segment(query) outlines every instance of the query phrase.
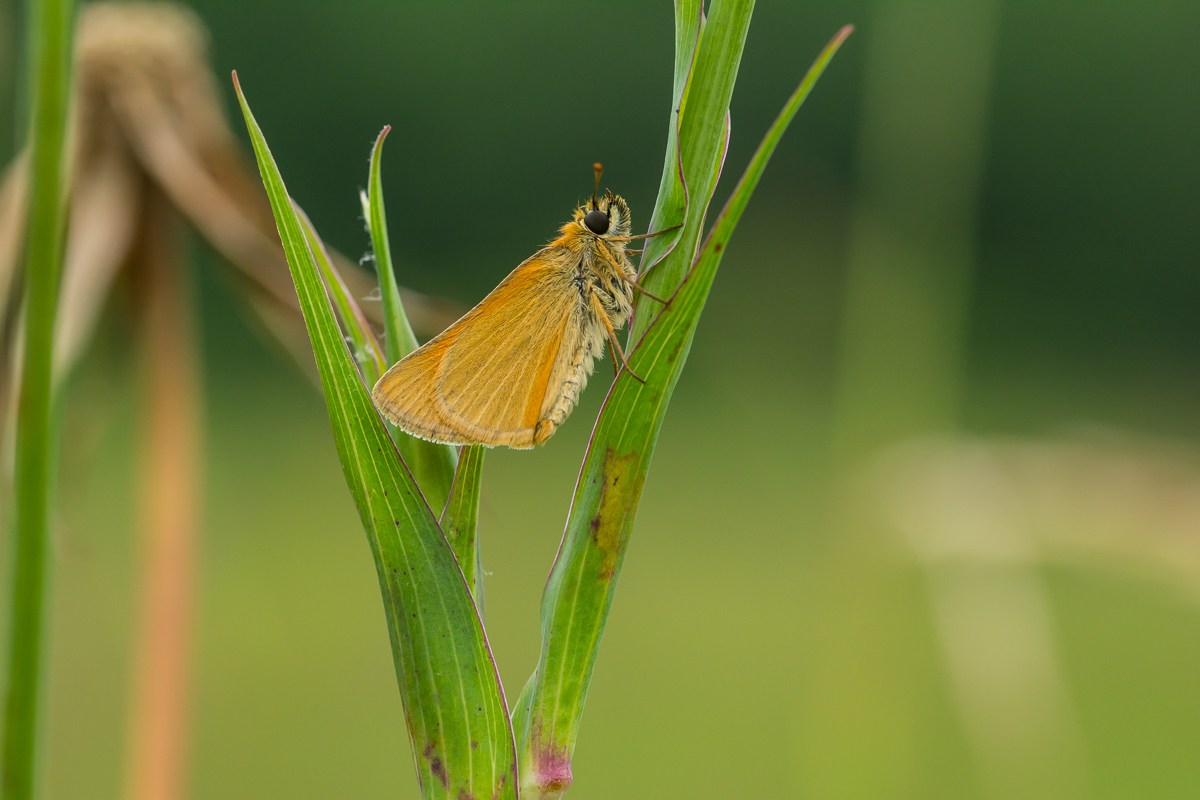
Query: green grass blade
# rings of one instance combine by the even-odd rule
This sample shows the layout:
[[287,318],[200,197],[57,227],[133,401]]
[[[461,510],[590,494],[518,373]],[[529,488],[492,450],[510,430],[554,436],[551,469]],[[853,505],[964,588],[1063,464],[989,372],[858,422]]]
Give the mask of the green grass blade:
[[[667,145],[663,171],[656,203],[647,232],[664,231],[685,221],[687,206],[687,189],[683,180],[683,172],[679,157],[679,134],[680,112],[686,100],[685,94],[695,61],[695,55],[704,20],[701,0],[675,0],[675,68]],[[681,229],[646,240],[644,252],[640,262],[640,270],[644,272],[660,261],[676,244],[681,234]]]
[[[687,357],[695,331],[725,247],[781,135],[850,29],[841,31],[818,58],[769,131],[667,309],[652,324],[630,357],[631,368],[645,379],[644,385],[624,373],[612,388],[598,419],[576,489],[564,537],[544,594],[542,612],[542,652],[534,674],[514,709],[523,794],[527,798],[555,796],[570,782],[570,762],[592,671],[649,465],[669,400]],[[715,11],[704,35],[720,19]],[[713,123],[723,123],[723,112]]]
[[[372,242],[384,313],[386,359],[389,366],[417,348],[418,344],[403,308],[393,268],[383,195],[381,172],[382,146],[391,126],[387,126],[380,133],[373,148],[370,163],[367,199],[364,209]],[[444,507],[454,482],[457,454],[453,447],[421,440],[389,425],[393,438],[431,506],[440,513]]]
[[55,445],[52,428],[52,356],[66,212],[63,196],[65,165],[64,143],[69,93],[69,71],[73,4],[70,0],[42,0],[30,3],[29,41],[32,108],[30,182],[25,261],[25,347],[17,417],[15,482],[16,524],[14,537],[3,755],[0,791],[6,800],[27,800],[35,795],[44,655],[43,649],[44,609],[48,586],[48,533]]
[[353,357],[368,384],[373,385],[386,369],[386,363],[379,345],[365,315],[351,294],[310,220],[300,207],[293,202],[292,206],[301,225],[308,246],[313,255],[343,328],[348,334],[353,345]]
[[477,523],[483,460],[486,449],[482,446],[465,446],[461,449],[453,488],[441,520],[442,530],[453,549],[482,616],[484,607],[483,594],[483,580],[477,536]]
[[[704,212],[716,183],[728,139],[728,106],[753,8],[753,0],[714,0],[707,21],[696,3],[676,3],[676,106],[680,113],[668,136],[668,155],[653,218],[679,219],[668,215],[682,212],[683,226],[658,262],[644,279],[649,290],[664,297],[677,285],[686,270],[677,264],[689,264],[702,230]],[[581,576],[574,558],[592,556],[572,538],[572,526],[580,500],[578,486],[570,520],[543,596],[542,613],[542,648],[538,665],[514,707],[523,794],[531,798],[556,797],[572,782],[570,763],[598,645],[616,577],[616,562],[606,568],[593,563],[589,588],[582,596],[587,604],[602,603],[601,613],[588,615],[574,607]],[[634,426],[655,417],[654,434],[662,418],[651,409],[640,409]],[[642,297],[634,321],[658,305]],[[594,443],[581,473],[581,483],[595,456]],[[679,209],[679,172],[685,189],[683,209]],[[654,291],[673,278],[667,292]],[[650,387],[655,380],[639,371]],[[670,156],[673,145],[678,147],[678,158]]]
[[[763,139],[713,227],[696,262],[693,273],[702,277],[705,272],[710,273],[707,279],[710,285],[725,246],[731,237],[779,140],[831,60],[846,39],[854,30],[854,26],[848,25],[842,28],[819,54]],[[689,287],[690,292],[698,291],[693,287]],[[693,282],[689,276],[688,285]],[[681,296],[685,293],[681,287]]]
[[238,86],[238,96],[275,217],[315,353],[339,456],[375,559],[401,694],[423,798],[515,798],[515,750],[503,693],[482,625],[453,553],[430,510],[397,453],[339,330],[302,228],[265,141]]
[[[703,230],[705,215],[722,168],[729,130],[728,109],[754,4],[753,0],[714,0],[699,39],[679,121],[679,149],[688,198],[683,227],[672,250],[659,261],[643,280],[650,293],[663,298],[676,288],[691,265]],[[643,298],[639,302],[630,329],[628,342],[637,342],[659,310],[659,304]]]
[[370,162],[368,190],[367,221],[372,242],[384,313],[386,332],[386,354],[389,364],[394,363],[417,348],[418,343],[405,314],[393,270],[382,188],[381,171],[382,146],[391,126],[385,126],[378,136],[373,148]]

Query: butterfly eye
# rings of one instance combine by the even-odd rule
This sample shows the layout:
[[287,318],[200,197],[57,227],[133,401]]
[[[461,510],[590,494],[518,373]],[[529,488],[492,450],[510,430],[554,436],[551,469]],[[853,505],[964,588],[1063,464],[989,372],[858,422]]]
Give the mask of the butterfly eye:
[[586,214],[583,221],[587,228],[594,233],[598,235],[604,234],[609,230],[610,222],[607,213],[598,209],[594,209]]

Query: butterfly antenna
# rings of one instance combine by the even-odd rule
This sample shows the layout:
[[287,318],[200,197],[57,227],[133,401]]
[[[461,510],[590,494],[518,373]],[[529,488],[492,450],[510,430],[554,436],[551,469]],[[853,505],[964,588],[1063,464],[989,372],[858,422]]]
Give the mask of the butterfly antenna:
[[598,208],[597,195],[599,182],[603,171],[602,163],[596,162],[593,166],[595,178],[594,188],[592,198],[592,209]]

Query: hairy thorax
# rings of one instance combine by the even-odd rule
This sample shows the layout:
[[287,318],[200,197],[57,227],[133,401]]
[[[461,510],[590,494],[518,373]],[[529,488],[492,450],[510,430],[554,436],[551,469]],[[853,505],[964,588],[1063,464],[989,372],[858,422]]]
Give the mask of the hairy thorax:
[[[633,312],[634,290],[630,282],[636,280],[637,272],[624,252],[624,243],[603,241],[581,232],[567,245],[579,248],[578,270],[573,279],[580,293],[579,310],[585,321],[583,336],[571,356],[567,375],[556,400],[547,410],[539,424],[535,439],[536,444],[542,442],[564,421],[574,407],[594,367],[594,359],[602,357],[607,339],[609,325],[615,332],[623,328]],[[624,273],[624,278],[616,272],[618,268]],[[608,326],[602,316],[607,317]]]

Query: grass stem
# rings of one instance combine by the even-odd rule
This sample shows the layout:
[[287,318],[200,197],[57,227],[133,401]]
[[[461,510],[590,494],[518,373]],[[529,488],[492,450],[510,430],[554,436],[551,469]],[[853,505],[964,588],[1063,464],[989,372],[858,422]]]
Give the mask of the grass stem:
[[69,64],[72,0],[36,0],[30,3],[29,43],[32,108],[30,136],[32,151],[25,262],[25,347],[17,416],[15,489],[16,525],[14,538],[10,638],[0,791],[4,800],[26,800],[34,796],[43,662],[43,633],[48,577],[48,528],[53,465],[52,406],[52,354],[62,254],[65,209],[63,200],[64,142],[69,90]]

